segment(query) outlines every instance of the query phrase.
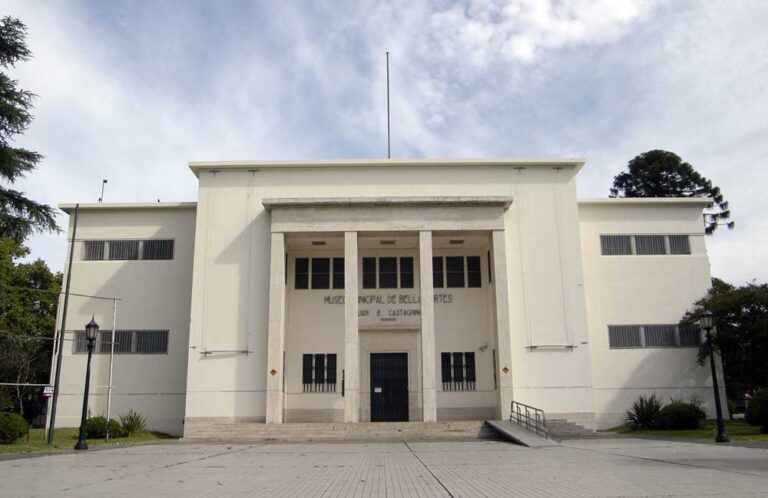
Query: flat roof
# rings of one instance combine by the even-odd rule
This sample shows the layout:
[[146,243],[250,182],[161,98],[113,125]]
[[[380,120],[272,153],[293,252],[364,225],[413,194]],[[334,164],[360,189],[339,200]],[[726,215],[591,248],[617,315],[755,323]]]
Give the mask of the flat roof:
[[267,211],[276,208],[346,207],[379,206],[443,206],[447,205],[456,206],[501,206],[508,210],[513,201],[512,197],[490,196],[485,197],[479,196],[432,196],[398,197],[338,197],[316,198],[264,198],[262,203]]
[[341,159],[319,160],[255,160],[233,161],[189,161],[188,166],[197,176],[200,171],[209,170],[245,170],[275,168],[329,168],[380,167],[416,167],[475,166],[522,167],[542,168],[549,167],[572,167],[578,172],[587,160],[580,158],[467,158],[455,159],[412,158],[410,159]]
[[639,206],[660,205],[696,205],[704,207],[708,206],[712,204],[712,199],[707,197],[655,197],[651,198],[581,198],[577,200],[578,204],[583,205],[635,205]]
[[[79,203],[79,210],[149,210],[172,209],[193,209],[197,206],[196,202],[145,202],[141,203]],[[75,210],[76,203],[62,203],[57,207],[68,214]]]

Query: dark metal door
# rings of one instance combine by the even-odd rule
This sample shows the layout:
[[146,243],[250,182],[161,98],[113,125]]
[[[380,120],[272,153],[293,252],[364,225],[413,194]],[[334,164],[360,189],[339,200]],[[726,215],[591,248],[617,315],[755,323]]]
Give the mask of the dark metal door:
[[408,365],[406,353],[372,353],[370,357],[371,399],[371,421],[408,421]]

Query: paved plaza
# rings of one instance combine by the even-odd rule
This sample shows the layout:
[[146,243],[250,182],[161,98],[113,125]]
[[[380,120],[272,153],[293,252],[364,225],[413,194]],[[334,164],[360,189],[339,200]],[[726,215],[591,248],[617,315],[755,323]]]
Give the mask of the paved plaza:
[[655,496],[768,496],[768,449],[618,438],[565,441],[560,447],[530,449],[499,441],[327,443],[287,444],[199,444],[169,443],[0,461],[1,496],[222,496],[236,495],[259,496],[566,496],[570,497]]

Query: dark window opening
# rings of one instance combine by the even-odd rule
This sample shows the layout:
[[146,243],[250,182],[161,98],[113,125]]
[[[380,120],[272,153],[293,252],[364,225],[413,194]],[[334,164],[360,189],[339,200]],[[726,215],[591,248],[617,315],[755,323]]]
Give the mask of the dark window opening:
[[330,286],[330,258],[312,258],[311,277],[312,289],[328,289]]
[[344,273],[345,269],[344,258],[333,258],[333,284],[332,282],[333,289],[344,289]]
[[457,257],[450,256],[445,258],[446,262],[446,279],[448,288],[460,288],[465,287],[464,257],[461,256]]
[[433,286],[436,288],[443,288],[445,284],[444,283],[444,278],[443,257],[433,257]]
[[386,289],[398,288],[397,258],[393,257],[382,257],[378,259],[379,279],[379,288]]
[[336,359],[336,354],[304,354],[302,358],[302,380],[304,392],[335,392],[337,376],[336,370],[337,366]]
[[476,378],[476,369],[474,352],[463,352],[445,353],[441,353],[441,368],[443,388],[444,391],[475,390]]
[[467,286],[471,288],[477,288],[481,287],[481,264],[479,256],[467,256]]
[[295,269],[294,273],[295,279],[295,289],[309,289],[309,258],[295,258]]
[[364,257],[363,260],[363,289],[376,289],[376,258],[370,257]]
[[412,257],[401,257],[399,263],[400,261],[400,288],[414,288],[414,262]]

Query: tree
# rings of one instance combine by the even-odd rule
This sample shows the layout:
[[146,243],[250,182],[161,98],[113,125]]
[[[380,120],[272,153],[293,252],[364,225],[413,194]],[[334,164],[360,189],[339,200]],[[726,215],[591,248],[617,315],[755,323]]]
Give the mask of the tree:
[[[696,323],[705,309],[711,311],[715,317],[715,327],[713,342],[714,349],[721,353],[726,387],[729,397],[739,399],[745,394],[756,392],[768,386],[768,307],[768,284],[752,282],[740,287],[735,287],[714,277],[712,287],[706,297],[695,303],[695,308],[686,314],[683,321],[689,323]],[[703,345],[699,351],[698,364],[704,364],[708,356],[707,348]]]
[[[721,223],[718,222],[731,218],[728,203],[724,199],[719,187],[713,186],[710,180],[702,176],[688,163],[683,161],[674,153],[662,150],[651,150],[637,156],[628,163],[628,171],[621,172],[614,179],[613,186],[610,190],[610,197],[711,197],[714,206],[705,212],[705,233],[710,236]],[[735,226],[734,221],[725,223],[730,230]]]
[[[0,99],[0,179],[11,185],[34,169],[43,157],[36,152],[12,146],[13,137],[27,129],[32,120],[30,112],[35,95],[28,91],[17,88],[17,81],[13,80],[5,73],[19,61],[29,60],[31,53],[25,44],[26,26],[17,19],[7,16],[0,19]],[[58,231],[52,207],[30,200],[21,192],[0,184],[0,237],[10,237],[20,243],[34,231]]]
[[[28,255],[28,250],[12,238],[0,239],[0,382],[25,383],[44,383],[48,381],[56,318],[56,309],[61,283],[61,273],[53,274],[45,263],[39,259],[31,263],[22,263],[18,260]],[[31,419],[43,409],[40,388],[0,386],[0,411],[15,411]]]

